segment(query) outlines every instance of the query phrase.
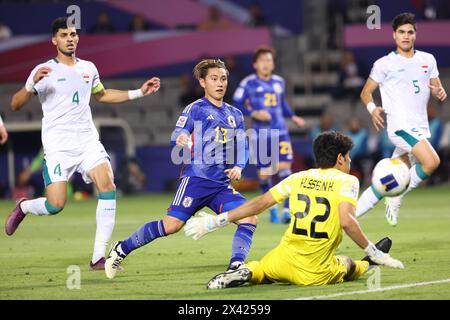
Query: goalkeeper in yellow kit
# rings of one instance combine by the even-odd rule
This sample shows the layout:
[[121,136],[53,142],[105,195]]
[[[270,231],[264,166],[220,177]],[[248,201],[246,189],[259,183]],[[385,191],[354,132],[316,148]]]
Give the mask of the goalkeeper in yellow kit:
[[[278,246],[265,255],[260,261],[253,261],[243,265],[238,269],[219,274],[210,280],[207,287],[211,289],[237,286],[246,282],[259,283],[281,282],[302,285],[319,285],[339,283],[357,279],[368,270],[370,264],[384,265],[395,268],[404,268],[401,262],[389,256],[390,239],[386,238],[375,245],[367,239],[355,218],[355,210],[359,189],[359,182],[357,178],[349,174],[351,160],[349,152],[353,146],[352,139],[338,132],[325,132],[316,138],[313,144],[314,153],[318,168],[294,173],[262,195],[233,210],[214,216],[202,212],[199,217],[190,218],[185,227],[186,235],[198,239],[204,235],[230,223],[251,215],[259,214],[276,203],[280,203],[289,197],[291,222]],[[345,256],[336,256],[335,252],[342,240],[342,228],[360,248],[364,249],[368,256],[364,259],[355,261]]]

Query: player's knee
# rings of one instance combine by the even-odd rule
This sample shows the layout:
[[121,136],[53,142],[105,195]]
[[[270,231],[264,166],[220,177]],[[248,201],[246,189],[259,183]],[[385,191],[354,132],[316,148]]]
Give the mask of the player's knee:
[[238,221],[238,224],[244,223],[257,225],[257,216],[249,216],[251,217],[247,217],[242,219]]
[[430,157],[427,162],[423,164],[423,170],[429,175],[430,175],[439,167],[440,163],[440,158],[437,156],[432,156],[434,157]]
[[349,257],[345,257],[347,265],[347,274],[344,278],[344,280],[347,280],[352,276],[356,269],[356,265],[353,260],[352,261]]
[[50,215],[55,215],[59,213],[64,209],[65,203],[65,199],[59,199],[55,200],[52,200],[51,202],[47,200],[45,203],[45,206]]
[[257,225],[258,218],[256,217],[258,216],[250,216],[252,217],[248,217],[248,222],[246,223],[250,223],[256,225]]
[[177,233],[180,229],[181,230],[184,224],[184,222],[180,220],[178,221],[173,220],[167,221],[169,220],[164,220],[163,222],[166,235]]
[[102,183],[97,186],[100,193],[109,192],[114,192],[116,189],[116,187],[113,181],[108,181],[103,183]]
[[439,167],[440,163],[440,158],[437,156],[435,156],[434,158],[433,156],[432,165],[433,172]]

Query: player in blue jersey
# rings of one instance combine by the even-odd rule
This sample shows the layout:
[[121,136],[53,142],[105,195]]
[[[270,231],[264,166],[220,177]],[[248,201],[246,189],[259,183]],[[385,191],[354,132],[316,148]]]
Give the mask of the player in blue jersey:
[[[113,247],[110,252],[105,265],[105,273],[108,278],[113,278],[123,259],[132,251],[152,241],[157,238],[178,232],[184,225],[188,219],[201,209],[206,206],[218,214],[236,208],[245,202],[245,198],[230,186],[230,180],[239,180],[248,158],[248,146],[244,130],[244,121],[242,112],[223,101],[227,87],[228,71],[224,63],[220,60],[207,59],[198,63],[194,69],[194,74],[205,91],[205,96],[187,106],[182,113],[177,122],[171,141],[179,148],[188,149],[188,158],[183,167],[179,183],[173,200],[164,219],[146,223],[126,240],[117,242]],[[232,242],[232,253],[228,269],[237,269],[244,261],[249,251],[256,226],[256,216],[237,221],[238,226]]]
[[[293,154],[288,129],[285,118],[291,119],[298,127],[304,126],[304,120],[293,113],[285,97],[285,82],[283,78],[277,75],[273,74],[275,54],[273,49],[269,47],[259,47],[253,55],[253,66],[256,72],[243,79],[233,95],[234,105],[239,108],[245,116],[250,116],[252,120],[252,125],[256,132],[256,141],[251,142],[257,146],[257,167],[259,183],[264,195],[272,186],[272,176],[278,172],[278,176],[282,180],[291,174],[291,164],[293,160]],[[289,206],[289,200],[284,201],[282,223],[289,223],[290,219]],[[270,222],[279,223],[277,204],[270,209]],[[279,138],[279,146],[277,150],[271,150],[271,139]],[[274,164],[262,160],[266,156],[278,162]],[[263,144],[267,150],[263,150]]]

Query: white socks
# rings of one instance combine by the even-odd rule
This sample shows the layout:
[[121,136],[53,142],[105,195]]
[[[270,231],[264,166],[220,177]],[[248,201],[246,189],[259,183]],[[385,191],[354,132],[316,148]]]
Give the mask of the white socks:
[[115,197],[114,199],[99,199],[96,212],[96,219],[97,225],[93,256],[91,262],[96,263],[100,259],[105,256],[105,252],[109,241],[111,237],[115,223],[116,203]]
[[419,163],[410,168],[410,183],[407,189],[404,194],[412,190],[413,189],[417,188],[422,181],[423,181],[430,177],[425,173]]
[[356,213],[356,218],[358,218],[374,207],[382,198],[378,193],[377,195],[372,186],[369,186],[363,193],[358,200],[357,204]]
[[30,214],[38,216],[50,215],[50,213],[47,209],[45,204],[47,200],[45,197],[41,197],[36,199],[23,201],[20,205],[23,212],[26,214],[30,213]]

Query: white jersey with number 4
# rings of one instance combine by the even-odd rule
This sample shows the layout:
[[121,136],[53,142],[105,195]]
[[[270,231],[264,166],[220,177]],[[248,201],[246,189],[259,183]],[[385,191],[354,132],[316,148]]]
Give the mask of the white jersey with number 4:
[[55,58],[45,63],[39,65],[34,68],[29,77],[33,77],[39,68],[46,67],[52,69],[47,77],[43,77],[35,86],[35,90],[42,105],[43,112],[42,127],[42,141],[46,155],[58,152],[73,151],[78,151],[83,149],[88,143],[99,139],[99,135],[93,123],[91,111],[89,105],[91,94],[95,94],[103,89],[97,69],[92,62],[78,59],[74,66],[70,66],[60,63]]
[[387,116],[387,126],[388,134],[393,134],[399,130],[406,129],[410,130],[414,128],[421,130],[428,137],[430,137],[429,127],[427,113],[427,106],[430,95],[430,90],[428,86],[430,83],[430,79],[438,78],[439,74],[434,56],[426,52],[415,50],[414,56],[410,58],[403,57],[395,52],[393,52],[377,60],[374,64],[370,74],[370,78],[379,84],[382,101],[382,106]]

